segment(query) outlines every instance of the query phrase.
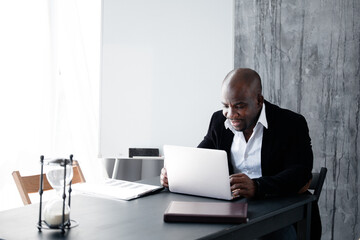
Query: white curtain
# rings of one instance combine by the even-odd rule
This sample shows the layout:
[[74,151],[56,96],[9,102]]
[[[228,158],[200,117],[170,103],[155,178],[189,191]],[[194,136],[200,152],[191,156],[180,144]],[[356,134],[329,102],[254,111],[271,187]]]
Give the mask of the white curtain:
[[101,0],[14,0],[10,1],[0,1],[0,109],[1,113],[0,122],[0,210],[22,206],[21,200],[11,175],[11,171],[18,170],[24,175],[39,173],[40,168],[39,161],[40,154],[46,157],[69,157],[69,154],[74,154],[74,159],[79,161],[87,181],[93,181],[105,176],[101,162],[97,157],[98,139],[98,107],[100,52],[100,24]]

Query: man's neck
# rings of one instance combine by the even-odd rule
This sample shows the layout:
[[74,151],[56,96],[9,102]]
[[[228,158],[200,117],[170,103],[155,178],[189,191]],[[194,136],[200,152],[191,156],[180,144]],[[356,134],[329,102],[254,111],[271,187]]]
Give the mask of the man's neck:
[[243,131],[243,134],[246,142],[248,142],[248,141],[250,138],[253,132],[253,129],[250,130],[248,131],[249,130]]
[[257,116],[249,128],[243,131],[243,132],[244,137],[246,141],[247,143],[250,138],[252,134],[257,123],[261,113],[261,110],[260,110]]

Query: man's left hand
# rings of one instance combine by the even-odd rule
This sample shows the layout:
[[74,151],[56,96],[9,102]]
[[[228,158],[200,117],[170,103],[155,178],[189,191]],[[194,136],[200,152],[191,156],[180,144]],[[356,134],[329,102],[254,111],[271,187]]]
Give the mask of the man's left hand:
[[238,173],[230,176],[230,180],[231,190],[232,191],[234,196],[237,197],[242,196],[247,198],[251,198],[255,196],[256,186],[255,182],[246,175],[247,174],[242,173]]

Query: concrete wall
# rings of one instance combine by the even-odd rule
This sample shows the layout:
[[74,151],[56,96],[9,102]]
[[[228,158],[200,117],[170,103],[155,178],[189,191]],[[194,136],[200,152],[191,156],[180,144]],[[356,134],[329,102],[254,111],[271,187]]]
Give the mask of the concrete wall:
[[248,67],[256,69],[262,78],[265,98],[274,103],[302,114],[306,117],[309,125],[314,154],[314,170],[319,170],[322,165],[328,168],[328,173],[319,204],[323,226],[323,239],[360,239],[359,193],[360,179],[360,158],[360,73],[360,0],[307,0],[303,1],[289,0],[272,0],[266,1],[256,0],[235,0],[235,67]]

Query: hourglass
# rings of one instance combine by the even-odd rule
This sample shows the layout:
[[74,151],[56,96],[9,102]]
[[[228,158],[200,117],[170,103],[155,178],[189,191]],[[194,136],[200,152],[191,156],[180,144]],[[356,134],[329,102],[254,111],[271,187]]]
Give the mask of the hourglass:
[[[40,232],[42,228],[51,229],[61,229],[64,233],[64,229],[67,228],[74,227],[78,225],[76,221],[70,219],[70,207],[71,187],[71,183],[73,175],[73,157],[74,156],[70,155],[70,159],[46,159],[45,161],[43,156],[41,156],[41,167],[40,188],[39,192],[40,196],[39,218],[38,227]],[[51,186],[56,192],[54,198],[47,202],[43,213],[44,219],[42,221],[42,197],[44,185],[44,178],[43,172],[45,166],[46,177],[48,181]],[[68,196],[65,194],[68,190]]]

